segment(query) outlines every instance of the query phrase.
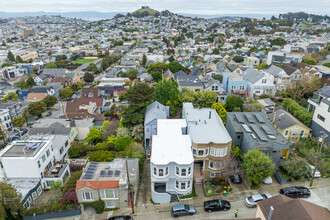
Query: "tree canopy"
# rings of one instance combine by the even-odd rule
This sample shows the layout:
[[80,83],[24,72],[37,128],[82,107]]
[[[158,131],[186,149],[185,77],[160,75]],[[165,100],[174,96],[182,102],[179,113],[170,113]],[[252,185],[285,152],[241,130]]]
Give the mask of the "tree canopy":
[[266,178],[266,177],[271,176],[275,173],[275,165],[271,159],[265,154],[256,148],[252,150],[249,150],[243,157],[243,168],[245,169],[247,177],[251,181],[255,184],[258,184]]
[[84,75],[83,79],[85,80],[83,81],[90,83],[94,81],[94,74],[92,73],[86,72]]
[[52,95],[53,96],[47,95],[43,100],[43,101],[46,105],[48,107],[52,107],[59,102],[58,101],[58,100],[56,96]]
[[86,139],[84,140],[90,145],[94,145],[102,141],[102,134],[100,130],[95,127],[93,127],[87,135]]
[[175,73],[181,70],[183,71],[185,69],[184,66],[183,66],[178,62],[171,62],[169,65],[169,70],[173,73]]
[[168,69],[169,67],[169,65],[163,62],[158,62],[160,63],[150,64],[148,67],[147,72],[149,73],[158,72],[162,73],[162,70],[164,74]]
[[196,92],[191,90],[183,90],[182,93],[182,102],[192,102],[193,104],[198,106],[202,108],[209,108],[215,103],[216,103],[217,96],[215,92],[213,91],[205,90],[198,92],[197,90]]
[[46,111],[46,104],[44,102],[40,101],[36,102],[31,102],[28,106],[28,113],[33,116],[36,116],[41,117],[42,113]]
[[221,119],[224,124],[226,123],[226,120],[227,116],[225,107],[220,103],[215,103],[213,104],[212,104],[211,108],[215,109]]
[[310,65],[316,65],[317,64],[317,60],[312,58],[304,57],[302,60],[302,62],[307,64]]
[[236,108],[240,108],[238,109],[242,110],[243,104],[243,99],[238,96],[236,96],[232,94],[230,96],[229,94],[226,98],[225,106],[228,111],[232,111]]
[[72,97],[73,93],[74,93],[71,87],[67,87],[63,88],[60,92],[61,98],[63,99],[67,99],[71,97]]
[[10,184],[8,184],[4,181],[0,181],[0,219],[7,219],[9,213],[14,217],[16,217],[19,212],[23,210],[23,208],[21,202],[22,197],[20,193]]
[[11,122],[15,127],[21,127],[25,124],[23,123],[26,123],[26,119],[23,117],[19,117],[12,119]]

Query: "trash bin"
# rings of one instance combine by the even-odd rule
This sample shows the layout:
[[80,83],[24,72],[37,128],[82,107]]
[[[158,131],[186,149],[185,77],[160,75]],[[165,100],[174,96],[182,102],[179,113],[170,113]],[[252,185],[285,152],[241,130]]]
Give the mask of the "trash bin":
[[224,196],[227,196],[227,192],[228,191],[224,190],[223,191]]

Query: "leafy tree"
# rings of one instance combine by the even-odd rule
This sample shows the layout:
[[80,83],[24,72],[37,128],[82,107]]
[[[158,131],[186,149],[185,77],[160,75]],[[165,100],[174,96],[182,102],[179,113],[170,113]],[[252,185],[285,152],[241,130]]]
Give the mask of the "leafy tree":
[[15,93],[11,92],[7,94],[2,101],[4,102],[11,101],[15,101],[19,100],[19,96]]
[[97,68],[96,64],[92,63],[91,62],[87,68],[87,71],[91,72],[95,74],[99,74],[100,72],[101,71]]
[[164,105],[169,101],[171,101],[172,104],[174,101],[180,93],[178,88],[178,84],[176,81],[170,80],[163,80],[159,82],[155,85],[154,98],[154,100],[159,102]]
[[16,62],[19,63],[23,63],[24,62],[22,58],[20,57],[22,56],[17,55],[16,58]]
[[26,84],[28,88],[31,88],[36,85],[36,84],[32,76],[29,76],[26,81]]
[[84,83],[80,82],[76,82],[78,83],[75,83],[70,86],[74,92],[76,92],[83,88],[84,87]]
[[143,53],[142,62],[141,64],[144,68],[146,66],[147,62],[147,56],[144,54]]
[[279,37],[280,38],[276,38],[272,40],[270,40],[271,46],[278,45],[278,46],[282,46],[286,44],[287,43],[284,39]]
[[233,61],[237,62],[235,63],[240,63],[244,61],[244,58],[241,56],[234,56],[233,59]]
[[221,119],[224,124],[226,123],[226,120],[227,116],[225,107],[220,103],[215,103],[210,107],[214,109],[215,109]]
[[151,75],[154,81],[157,82],[161,81],[162,79],[162,73],[160,72],[152,72]]
[[101,61],[101,67],[104,71],[105,70],[111,65],[106,61],[108,60],[104,59]]
[[197,93],[192,90],[184,90],[183,88],[182,93],[182,102],[189,102],[196,103],[197,99]]
[[260,63],[260,65],[256,68],[259,70],[265,69],[267,67],[267,63]]
[[64,183],[60,180],[52,182],[50,189],[53,190],[61,189],[63,184]]
[[94,143],[94,145],[102,141],[102,134],[100,130],[95,127],[93,127],[87,135],[86,139],[85,140],[89,145],[93,145]]
[[330,68],[330,62],[325,62],[327,63],[323,63],[322,65]]
[[318,80],[315,78],[306,74],[302,79],[294,80],[287,84],[285,92],[287,93],[287,97],[290,97],[296,101],[304,97],[304,95],[308,93],[312,93],[318,90],[318,88],[317,84]]
[[135,125],[132,129],[132,130],[131,134],[133,138],[137,141],[141,141],[143,139],[144,133],[144,128],[143,124],[138,124],[140,125]]
[[211,77],[216,80],[218,80],[221,84],[223,80],[223,76],[219,74],[217,74]]
[[57,64],[54,62],[50,63],[48,63],[45,65],[45,69],[56,69],[57,68]]
[[249,180],[253,182],[254,184],[258,184],[262,181],[267,177],[273,175],[275,171],[275,165],[269,157],[265,154],[259,150],[255,148],[256,149],[250,150],[243,156],[243,167],[246,171],[247,176]]
[[111,120],[108,124],[107,122],[104,128],[102,128],[102,139],[105,140],[110,136],[112,135],[116,135],[116,132],[119,126],[119,120],[115,119]]
[[70,189],[65,193],[60,202],[62,204],[74,204],[78,205],[78,201],[77,196],[75,189],[76,188],[72,188]]
[[8,67],[9,66],[13,66],[13,64],[11,63],[3,63],[1,66],[1,68]]
[[15,62],[15,57],[13,53],[9,50],[7,56],[8,60],[12,62]]
[[94,81],[94,75],[92,73],[86,72],[84,75],[83,79],[85,80],[83,81],[90,83]]
[[0,140],[2,140],[4,144],[7,142],[5,141],[6,139],[6,133],[2,130],[0,130]]
[[42,113],[46,111],[46,104],[44,102],[40,101],[36,102],[33,102],[28,105],[28,113],[33,116],[36,116],[41,117]]
[[149,65],[147,71],[149,73],[158,72],[163,73],[161,72],[165,73],[168,69],[169,68],[168,64],[167,64],[163,62],[157,62],[159,63],[151,64]]
[[307,64],[310,65],[316,65],[317,64],[317,60],[312,58],[304,57],[302,60],[302,62]]
[[52,96],[47,95],[43,100],[43,101],[46,105],[48,107],[53,107],[56,103],[57,105],[58,101],[57,97],[52,95]]
[[128,107],[123,110],[122,115],[123,115],[122,122],[125,127],[130,127],[139,124],[143,123],[146,107],[153,98],[154,88],[149,86],[149,85],[144,83],[140,83],[129,88],[123,97],[124,99],[128,101],[129,105]]
[[240,148],[236,146],[232,146],[232,148],[231,148],[233,155],[234,153],[235,158],[242,158],[242,153]]
[[101,162],[111,162],[116,157],[115,152],[111,151],[108,151],[100,150],[98,151],[89,151],[88,153],[88,157],[90,161]]
[[0,181],[0,219],[8,219],[8,214],[12,214],[11,215],[16,218],[18,213],[23,210],[23,208],[21,202],[22,196],[12,185],[7,183],[3,181]]
[[217,96],[215,92],[214,91],[202,90],[201,92],[197,92],[197,104],[202,108],[209,108],[216,102]]
[[220,52],[218,48],[214,48],[212,54],[216,54],[216,55],[220,54]]
[[119,127],[117,130],[117,138],[129,138],[131,137],[131,133],[129,129],[125,127]]
[[171,57],[170,56],[168,60],[170,63],[174,62],[175,58],[174,60],[173,54]]
[[240,109],[241,112],[243,105],[243,101],[239,96],[231,95],[233,94],[229,95],[228,95],[226,99],[225,106],[228,111],[233,111],[235,107]]
[[183,66],[178,62],[171,62],[169,65],[169,70],[173,73],[175,73],[181,70],[182,70],[182,71],[186,68]]
[[289,158],[289,160],[283,162],[281,165],[291,177],[296,178],[298,178],[302,176],[306,176],[310,171],[310,168],[306,160],[300,157],[296,156],[293,156]]
[[130,137],[131,138],[119,138],[117,137],[114,142],[115,146],[115,150],[118,151],[122,151],[133,142],[134,142],[134,139]]
[[67,99],[71,97],[72,97],[73,93],[74,93],[71,87],[67,87],[63,88],[60,92],[61,98],[63,99]]
[[131,80],[133,80],[137,78],[138,70],[134,69],[133,69],[131,70],[130,70],[126,73],[127,77]]
[[11,120],[11,123],[16,127],[20,127],[21,128],[24,124],[25,122],[26,124],[26,119],[22,117],[16,117],[18,118],[13,118],[15,119]]

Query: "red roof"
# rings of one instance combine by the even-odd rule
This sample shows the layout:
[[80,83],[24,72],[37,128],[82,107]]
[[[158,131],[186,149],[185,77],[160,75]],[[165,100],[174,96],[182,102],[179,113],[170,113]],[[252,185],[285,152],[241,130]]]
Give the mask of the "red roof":
[[78,180],[76,184],[76,190],[78,190],[85,187],[91,188],[96,190],[98,189],[115,188],[119,188],[119,180],[105,180],[101,181],[89,180],[88,181],[84,180]]

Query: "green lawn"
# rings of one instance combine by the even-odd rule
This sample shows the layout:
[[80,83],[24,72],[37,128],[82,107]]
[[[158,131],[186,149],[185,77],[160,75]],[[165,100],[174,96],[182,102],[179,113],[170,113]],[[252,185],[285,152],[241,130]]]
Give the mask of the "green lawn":
[[74,60],[73,64],[80,64],[81,65],[87,63],[92,62],[98,59],[79,59],[75,61]]

